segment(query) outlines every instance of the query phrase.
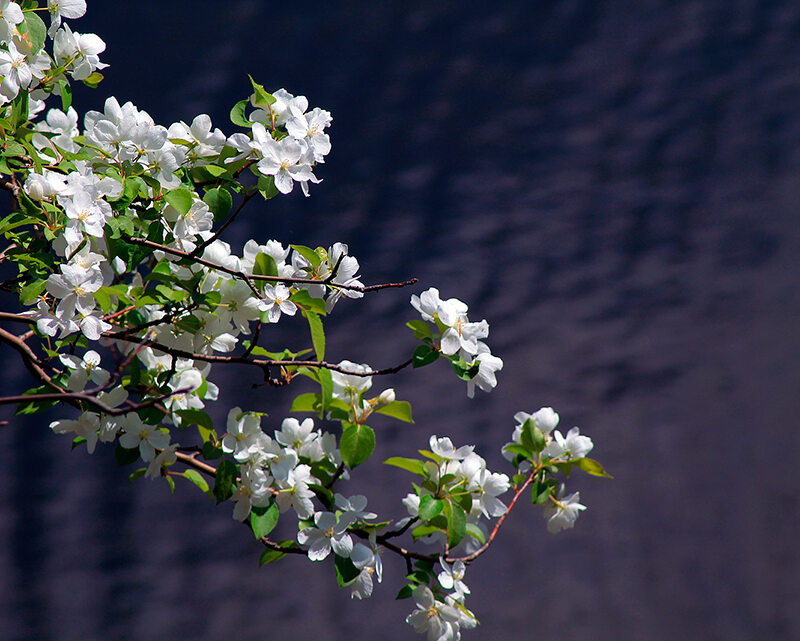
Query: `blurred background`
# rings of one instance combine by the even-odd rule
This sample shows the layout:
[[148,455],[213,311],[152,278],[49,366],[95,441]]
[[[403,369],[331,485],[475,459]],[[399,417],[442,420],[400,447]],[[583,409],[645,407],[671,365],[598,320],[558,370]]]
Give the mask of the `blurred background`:
[[[483,624],[464,639],[709,641],[800,638],[800,494],[798,416],[800,412],[800,224],[800,5],[789,0],[557,1],[470,3],[445,1],[288,3],[141,0],[135,3],[90,1],[87,16],[71,25],[76,32],[96,32],[107,42],[105,80],[97,91],[76,93],[78,111],[101,108],[106,95],[132,101],[164,125],[205,113],[229,135],[228,109],[249,93],[248,72],[269,90],[282,87],[333,113],[332,149],[307,200],[299,194],[252,204],[226,238],[237,250],[250,237],[311,245],[347,242],[367,283],[420,278],[416,289],[375,293],[360,302],[344,300],[327,322],[328,356],[386,367],[405,360],[416,345],[403,324],[415,316],[408,297],[431,286],[469,303],[472,320],[489,319],[491,350],[506,361],[497,390],[470,400],[445,363],[375,382],[413,403],[415,425],[375,420],[378,448],[345,491],[369,491],[371,507],[398,519],[411,475],[379,463],[390,454],[412,456],[434,433],[476,446],[494,470],[504,469],[499,449],[510,438],[514,413],[552,405],[561,415],[561,426],[588,433],[613,482],[576,474],[569,485],[589,507],[570,532],[548,535],[541,511],[521,505],[509,517],[494,547],[467,572],[471,606]],[[370,601],[359,603],[337,587],[331,566],[292,558],[258,569],[259,547],[226,506],[215,508],[193,485],[179,483],[174,498],[164,482],[128,482],[129,468],[118,468],[108,445],[90,456],[47,428],[59,413],[22,420],[3,407],[0,449],[0,640],[313,639],[417,639],[403,620],[414,604],[395,600],[404,568],[387,555],[385,579]],[[232,404],[270,412],[265,430],[277,428],[294,395],[310,389],[251,389],[254,373],[216,367],[223,398],[208,410],[221,421]],[[263,340],[268,347],[304,345],[304,321],[287,319]],[[2,386],[12,394],[30,386],[26,374],[4,348]]]

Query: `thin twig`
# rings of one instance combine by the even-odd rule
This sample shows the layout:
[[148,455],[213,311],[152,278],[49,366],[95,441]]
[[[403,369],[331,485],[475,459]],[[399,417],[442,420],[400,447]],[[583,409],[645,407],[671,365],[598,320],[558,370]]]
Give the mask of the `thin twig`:
[[238,207],[211,237],[210,237],[197,246],[189,255],[190,258],[196,258],[209,245],[219,238],[223,232],[235,219],[247,203],[258,191],[254,191],[245,196],[243,200]]
[[409,286],[418,282],[417,278],[398,283],[388,283],[365,286],[348,285],[333,283],[318,279],[272,276],[246,273],[240,270],[235,270],[192,255],[190,253],[175,249],[146,239],[135,237],[124,237],[127,242],[148,247],[183,258],[190,259],[205,266],[241,279],[254,291],[259,298],[263,298],[251,281],[259,280],[297,284],[327,285],[341,289],[364,293],[383,289]]
[[538,475],[542,468],[537,466],[531,473],[523,485],[518,488],[506,511],[498,520],[486,541],[478,550],[464,557],[446,557],[447,562],[461,561],[465,563],[469,563],[486,551],[493,541],[503,523],[523,492],[536,476]]
[[[363,372],[354,371],[341,366],[324,361],[302,360],[274,360],[251,358],[240,356],[227,356],[209,355],[186,351],[143,338],[129,336],[117,339],[147,346],[173,356],[205,362],[225,364],[245,364],[257,367],[268,373],[270,367],[291,366],[321,368],[345,374],[364,377],[385,375],[395,373],[412,364],[412,358],[396,366],[378,370],[370,370]],[[109,333],[102,336],[112,337]]]

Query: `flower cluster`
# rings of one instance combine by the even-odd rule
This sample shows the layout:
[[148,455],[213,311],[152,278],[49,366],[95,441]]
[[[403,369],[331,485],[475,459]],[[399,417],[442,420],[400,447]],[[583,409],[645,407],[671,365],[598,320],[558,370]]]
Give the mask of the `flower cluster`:
[[[83,16],[85,0],[0,1],[0,184],[12,197],[14,210],[0,221],[0,232],[8,243],[0,256],[18,267],[18,275],[2,284],[28,310],[1,319],[31,326],[26,333],[0,332],[0,342],[14,347],[38,385],[20,396],[0,397],[0,403],[16,403],[18,413],[39,413],[59,403],[76,409],[78,417],[53,420],[49,426],[93,454],[99,443],[113,444],[119,465],[142,464],[130,477],[189,481],[219,503],[230,502],[234,519],[247,525],[264,548],[262,565],[294,553],[334,565],[337,583],[357,599],[369,598],[383,575],[382,555],[390,551],[405,559],[408,582],[397,598],[413,598],[416,608],[405,620],[430,640],[452,641],[478,622],[465,603],[470,590],[464,580],[467,566],[486,550],[523,491],[530,486],[532,503],[543,507],[549,532],[571,528],[584,507],[577,492],[566,495],[561,479],[574,467],[596,476],[607,476],[600,464],[587,457],[594,444],[576,428],[558,432],[558,415],[550,408],[515,415],[517,425],[503,452],[516,474],[492,472],[473,446],[455,447],[449,437],[431,436],[421,459],[392,457],[384,462],[418,477],[398,508],[401,518],[379,521],[364,495],[338,491],[372,455],[380,432],[366,423],[391,419],[413,424],[411,406],[390,387],[371,391],[376,377],[447,358],[472,398],[476,387],[489,393],[504,362],[487,347],[489,323],[469,321],[467,305],[456,298],[442,299],[434,287],[410,298],[421,319],[407,323],[421,343],[407,362],[381,370],[347,360],[327,362],[324,322],[340,300],[416,282],[363,286],[359,263],[343,242],[317,248],[250,238],[239,251],[221,238],[249,201],[290,193],[297,182],[305,196],[330,148],[331,114],[282,89],[270,93],[251,79],[252,93],[232,107],[231,122],[244,130],[227,136],[205,115],[163,126],[131,102],[108,98],[103,109],[80,116],[71,104],[71,80],[95,87],[102,79],[104,42],[97,35],[76,33],[62,21]],[[257,385],[312,385],[293,399],[290,413],[270,435],[261,428],[264,413],[233,407],[222,429],[205,409],[221,395],[212,377],[212,365],[244,365],[264,375]],[[263,334],[301,318],[309,325],[309,348],[269,351],[259,344]],[[291,534],[284,540],[271,539],[280,519]],[[392,540],[404,536],[411,539],[401,547]],[[47,9],[49,28],[37,15]],[[409,551],[418,542],[427,552]],[[510,502],[500,498],[513,489]]]
[[467,315],[468,305],[455,298],[442,300],[436,288],[430,288],[418,296],[411,296],[411,304],[420,314],[424,323],[412,320],[409,325],[417,338],[424,341],[426,345],[420,347],[415,354],[420,366],[436,360],[436,351],[450,360],[458,376],[467,381],[467,394],[472,399],[476,387],[489,393],[497,384],[496,372],[503,368],[503,360],[492,354],[488,346],[482,340],[489,336],[489,324],[485,319],[479,322],[470,322]]
[[257,108],[249,115],[252,130],[251,135],[235,134],[229,138],[229,144],[239,152],[225,162],[247,159],[257,163],[258,172],[267,177],[272,177],[277,190],[284,194],[291,193],[295,182],[299,182],[304,195],[309,196],[309,183],[321,182],[312,172],[314,163],[324,163],[324,156],[330,152],[331,146],[329,136],[323,132],[332,122],[331,113],[316,107],[308,112],[308,100],[303,96],[294,96],[282,88],[271,94],[266,94],[261,86],[255,85],[256,93],[250,98],[250,104]]

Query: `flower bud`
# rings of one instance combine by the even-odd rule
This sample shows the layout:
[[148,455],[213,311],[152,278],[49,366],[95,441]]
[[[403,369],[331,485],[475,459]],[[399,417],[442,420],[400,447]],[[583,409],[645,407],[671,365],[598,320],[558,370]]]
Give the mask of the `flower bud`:
[[383,391],[378,397],[378,402],[381,404],[388,404],[394,402],[396,398],[395,392],[393,388],[390,388]]
[[35,201],[41,201],[44,197],[45,193],[44,186],[41,181],[37,180],[29,180],[25,186],[25,190],[30,198]]

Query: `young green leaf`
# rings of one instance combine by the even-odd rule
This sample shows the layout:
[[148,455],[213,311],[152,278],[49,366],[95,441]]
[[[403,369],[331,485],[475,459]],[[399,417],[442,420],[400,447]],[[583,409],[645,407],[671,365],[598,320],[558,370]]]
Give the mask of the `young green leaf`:
[[47,27],[40,17],[35,12],[25,12],[23,22],[18,25],[18,29],[20,33],[25,35],[25,39],[30,49],[28,56],[32,58],[37,53],[42,49],[45,43],[47,32]]
[[456,546],[463,539],[466,534],[466,512],[460,506],[453,502],[447,501],[444,505],[444,513],[447,519],[447,527],[448,543],[451,548]]
[[424,495],[420,500],[418,516],[424,521],[429,521],[442,512],[444,506],[444,502],[429,495]]
[[252,507],[250,517],[251,527],[256,539],[266,536],[273,530],[277,523],[279,518],[279,510],[276,503],[270,502],[269,506],[258,507],[256,506]]
[[268,254],[261,252],[256,255],[254,264],[253,273],[257,275],[269,276],[278,277],[278,269],[274,258]]
[[423,462],[419,460],[401,457],[392,457],[382,462],[385,464],[397,467],[426,478],[426,475],[424,469]]
[[295,398],[290,409],[290,412],[318,412],[321,405],[321,395],[314,393],[304,393]]
[[188,480],[195,484],[198,487],[206,494],[213,498],[213,494],[211,491],[207,481],[200,473],[192,469],[184,471],[182,475]]
[[318,374],[321,388],[322,398],[322,404],[321,411],[322,413],[326,412],[332,401],[333,385],[331,371],[327,369],[319,369]]
[[439,352],[427,345],[419,345],[414,351],[412,358],[412,367],[417,368],[425,366],[436,361],[439,357]]
[[189,190],[185,188],[177,188],[166,193],[164,199],[182,215],[187,213],[193,204],[193,193]]
[[399,591],[396,597],[396,600],[400,600],[410,598],[412,597],[414,588],[410,585],[406,585]]
[[578,459],[574,461],[575,466],[591,475],[606,478],[613,478],[613,476],[609,475],[598,461],[584,457],[585,458]]
[[522,430],[521,440],[524,447],[534,452],[540,452],[544,449],[545,443],[545,437],[541,430],[536,426],[533,418],[529,418],[523,423]]
[[345,587],[353,583],[358,577],[361,571],[353,563],[349,558],[348,558],[335,555],[335,566],[338,586]]
[[413,330],[414,338],[421,340],[432,339],[432,331],[429,324],[421,320],[412,320],[405,324]]
[[322,322],[320,316],[310,311],[304,311],[303,314],[307,319],[309,324],[312,341],[317,360],[321,361],[324,360],[325,354],[325,336]]
[[340,448],[343,462],[351,469],[361,464],[367,460],[373,451],[375,443],[375,435],[373,430],[369,426],[363,425],[349,425],[343,432],[340,442]]
[[466,534],[471,536],[482,545],[486,542],[486,536],[477,524],[471,523],[466,524]]
[[310,263],[312,268],[316,269],[320,265],[322,258],[318,252],[306,246],[300,245],[291,245],[292,249],[302,256]]
[[218,504],[226,500],[232,496],[234,491],[235,482],[237,474],[237,466],[232,462],[228,460],[222,460],[217,468],[214,490],[214,495]]
[[406,401],[394,401],[394,402],[384,405],[376,409],[375,412],[390,416],[399,420],[410,423],[414,423],[411,413],[411,405]]
[[214,216],[214,220],[218,221],[224,218],[230,213],[232,206],[232,198],[228,190],[224,187],[219,186],[208,190],[203,196],[203,200],[208,206]]
[[[287,552],[270,549],[268,547],[262,554],[259,560],[259,566],[274,562],[286,556]],[[283,549],[297,549],[298,547],[296,543],[292,540],[285,540],[280,542],[276,545]]]
[[246,108],[248,103],[248,99],[243,99],[235,104],[230,111],[230,119],[232,123],[240,127],[251,128],[253,123],[248,120],[246,116]]
[[324,316],[326,315],[325,303],[323,299],[311,297],[307,290],[299,290],[290,296],[290,300],[304,310],[310,311],[319,315]]
[[255,95],[254,105],[259,108],[266,109],[272,104],[276,102],[276,98],[264,89],[263,85],[256,83],[251,76],[249,76]]

